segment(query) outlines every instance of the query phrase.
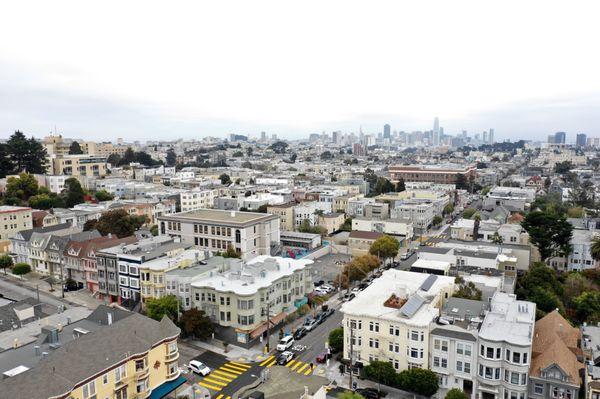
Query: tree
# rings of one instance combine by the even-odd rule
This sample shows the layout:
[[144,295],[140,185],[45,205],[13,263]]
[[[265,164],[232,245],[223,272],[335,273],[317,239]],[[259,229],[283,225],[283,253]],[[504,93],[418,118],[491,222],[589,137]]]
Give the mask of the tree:
[[466,219],[469,219],[477,212],[476,209],[472,208],[468,208],[464,210],[462,217]]
[[328,343],[333,353],[341,352],[343,350],[343,346],[344,332],[342,327],[331,330],[329,334]]
[[109,155],[107,159],[107,163],[111,164],[111,166],[117,166],[121,164],[121,159],[122,159],[120,155],[116,153],[113,153]]
[[262,204],[264,205],[260,205],[257,209],[257,212],[262,213],[267,213],[267,211],[268,205],[266,204]]
[[189,336],[200,339],[206,339],[210,337],[214,331],[214,326],[210,319],[203,310],[200,310],[193,308],[182,313],[179,321],[179,325],[185,336]]
[[380,361],[371,361],[368,365],[364,367],[363,371],[366,378],[379,383],[390,386],[397,386],[397,375],[396,371],[393,366],[390,362]]
[[396,184],[396,192],[402,192],[406,190],[404,178],[400,178],[398,182]]
[[15,264],[12,268],[12,273],[16,275],[24,275],[31,272],[31,268],[29,264],[20,262],[22,263],[20,263]]
[[574,166],[572,162],[567,160],[568,161],[560,162],[555,164],[554,169],[555,173],[561,174],[565,174],[569,172],[572,169],[574,169]]
[[167,151],[166,156],[166,162],[167,166],[171,167],[176,165],[177,157],[173,148],[169,148]]
[[600,292],[596,291],[588,291],[583,293],[578,297],[574,299],[575,309],[577,317],[580,322],[596,322],[600,321]]
[[105,190],[100,190],[96,192],[95,195],[96,200],[100,202],[104,201],[108,201],[114,199],[114,195],[110,193]]
[[443,215],[449,215],[453,213],[454,211],[454,205],[450,203],[447,203],[443,209]]
[[288,146],[288,143],[281,141],[276,141],[275,143],[271,144],[272,145],[268,148],[270,149],[277,154],[284,154]]
[[592,258],[598,262],[599,260],[600,262],[600,237],[595,237],[592,241],[590,249],[590,251]]
[[374,190],[375,194],[382,194],[392,192],[394,191],[395,187],[389,180],[383,177],[378,177],[375,184]]
[[121,158],[119,162],[119,166],[125,165],[129,165],[131,163],[136,161],[136,156],[134,152],[131,147],[128,147],[127,149]]
[[464,174],[458,173],[457,175],[456,173],[456,178],[455,183],[456,189],[463,190],[467,190],[469,187],[469,185],[466,178]]
[[320,154],[321,161],[322,160],[330,160],[334,158],[333,154],[329,151],[327,150]]
[[566,256],[572,251],[570,243],[572,236],[573,226],[567,222],[566,217],[539,211],[534,211],[529,213],[521,223],[522,227],[529,233],[531,243],[537,247],[542,261],[555,256]]
[[252,156],[253,152],[253,148],[251,147],[247,147],[246,149],[246,153],[248,157]]
[[135,153],[135,162],[137,162],[143,165],[148,166],[153,166],[158,165],[163,163],[154,159],[147,153],[143,151],[141,151]]
[[225,258],[241,258],[241,252],[236,249],[233,246],[229,245],[226,250],[227,251],[222,252],[218,252],[217,251],[216,256],[221,256]]
[[13,265],[13,259],[8,255],[1,255],[0,258],[0,268],[3,269],[4,269],[4,274],[6,274],[6,269],[12,267]]
[[44,174],[46,171],[47,153],[43,145],[33,138],[27,139],[23,133],[17,130],[9,139],[7,142],[7,153],[10,154],[10,160],[12,165],[12,169],[11,173],[18,173],[25,172],[35,174]]
[[242,168],[250,169],[254,168],[253,167],[252,163],[248,161],[244,161],[241,165]]
[[311,224],[309,219],[304,219],[298,227],[298,231],[301,232],[306,233],[319,234],[323,236],[327,235],[327,231],[324,227],[316,225]]
[[36,195],[38,192],[39,187],[36,178],[31,174],[26,173],[22,173],[17,177],[9,177],[7,181],[5,197],[10,198],[17,198],[22,201],[26,202],[30,197]]
[[219,178],[221,182],[221,184],[226,185],[228,185],[232,183],[232,182],[229,175],[225,173],[224,173],[220,175]]
[[445,399],[469,399],[469,397],[461,390],[457,388],[453,388],[446,393]]
[[150,231],[153,236],[158,236],[158,224],[157,226],[156,224],[151,226]]
[[110,233],[115,235],[119,238],[121,238],[133,235],[135,231],[139,229],[147,221],[145,216],[138,216],[130,215],[123,209],[117,209],[103,213],[96,223],[91,227],[96,229],[104,236]]
[[155,320],[160,321],[165,315],[172,320],[177,320],[178,302],[178,298],[174,295],[168,295],[164,297],[148,299],[146,303],[147,316]]
[[80,145],[77,141],[73,141],[70,146],[69,149],[69,154],[72,155],[83,154],[83,150],[82,150]]
[[434,226],[438,226],[443,222],[443,218],[437,215],[433,217],[432,222]]
[[403,370],[398,376],[398,381],[397,386],[402,389],[421,395],[429,397],[435,394],[439,388],[438,376],[432,371],[428,369],[413,368],[411,369]]
[[341,231],[348,231],[348,232],[352,231],[352,219],[351,217],[347,217],[344,222],[340,228]]
[[243,152],[241,151],[238,151],[234,152],[232,156],[238,158],[240,158],[244,156]]
[[10,159],[9,149],[8,145],[4,143],[0,143],[0,178],[4,178],[13,171],[13,165]]
[[85,202],[84,197],[84,191],[79,182],[76,178],[71,177],[65,180],[64,187],[61,196],[63,199],[66,207],[70,208],[78,204]]
[[389,258],[395,258],[398,253],[400,245],[398,241],[394,238],[388,235],[382,235],[373,242],[370,247],[369,253],[383,259],[384,263]]
[[466,299],[477,300],[482,300],[482,291],[476,288],[475,284],[472,282],[467,282],[461,277],[456,277],[455,282],[459,288],[454,292],[453,297]]
[[54,193],[48,194],[40,194],[30,197],[28,201],[28,205],[32,208],[37,209],[46,210],[54,208],[60,208],[65,206],[64,202],[59,196]]
[[474,218],[473,233],[473,241],[477,241],[479,237],[479,230],[480,226],[481,218],[479,214],[475,214]]

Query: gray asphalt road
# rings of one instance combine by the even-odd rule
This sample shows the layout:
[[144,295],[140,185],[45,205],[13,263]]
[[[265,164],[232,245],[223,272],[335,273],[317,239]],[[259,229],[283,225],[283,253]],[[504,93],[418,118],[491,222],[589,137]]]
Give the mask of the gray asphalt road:
[[[37,298],[37,294],[35,290],[33,290],[26,286],[21,286],[14,283],[6,280],[0,277],[0,293],[2,293],[7,297],[11,298],[10,293],[12,292],[16,293],[22,296]],[[67,301],[63,301],[53,296],[47,294],[40,290],[39,293],[40,302],[46,303],[54,306],[67,305],[73,305]]]

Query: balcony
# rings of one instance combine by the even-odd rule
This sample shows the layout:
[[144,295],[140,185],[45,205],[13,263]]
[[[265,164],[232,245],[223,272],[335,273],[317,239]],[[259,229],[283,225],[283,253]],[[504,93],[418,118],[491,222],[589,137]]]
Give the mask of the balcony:
[[176,351],[171,353],[167,353],[165,357],[165,362],[171,362],[176,360],[179,358],[179,354],[178,350]]
[[165,378],[167,381],[171,381],[179,377],[181,373],[180,369],[177,366],[172,374],[169,371],[169,365],[167,365],[167,373]]
[[150,368],[147,364],[143,367],[139,367],[141,368],[136,367],[135,376],[136,379],[138,380],[146,378],[148,376]]

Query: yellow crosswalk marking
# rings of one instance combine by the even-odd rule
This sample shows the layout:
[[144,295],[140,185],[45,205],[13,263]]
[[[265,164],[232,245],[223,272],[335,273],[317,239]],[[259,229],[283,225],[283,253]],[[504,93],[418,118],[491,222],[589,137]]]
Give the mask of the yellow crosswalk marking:
[[202,386],[210,389],[217,392],[221,390],[222,388],[219,386],[215,386],[207,383],[201,382],[197,383]]
[[309,366],[309,364],[304,364],[302,367],[297,370],[298,373],[302,373],[303,370]]
[[309,367],[304,373],[304,375],[309,375],[313,370],[312,371]]
[[223,394],[219,394],[216,398],[217,399],[221,399],[225,396]]
[[241,367],[234,364],[228,363],[225,366],[232,369],[242,371],[240,372],[244,372],[248,369],[247,368]]
[[218,369],[224,371],[238,375],[244,374],[243,373],[243,371],[236,370],[227,366],[222,366]]
[[225,399],[231,399],[231,396],[227,396],[227,398]]
[[271,361],[274,357],[275,356],[269,356],[269,357],[258,365],[263,366],[264,366]]
[[296,363],[291,369],[294,370],[298,367],[303,364],[302,362],[298,361]]
[[232,374],[219,370],[213,370],[212,374],[213,373],[217,375],[222,375],[226,377],[232,378],[233,379],[237,378],[237,375]]
[[286,364],[286,367],[290,367],[294,364],[298,362],[295,360],[291,360],[290,362]]
[[248,369],[252,366],[246,363],[243,363],[232,361],[229,362],[229,363],[234,365]]
[[266,366],[268,368],[272,367],[276,362],[276,361],[275,357],[274,359],[271,359],[273,360],[269,362]]
[[227,381],[228,382],[232,382],[235,378],[236,377],[232,378],[226,377],[219,375],[211,373],[210,376],[211,378],[215,378],[221,380]]
[[229,383],[230,382],[226,382],[220,381],[219,380],[207,377],[205,377],[202,381],[212,384],[216,386],[227,386]]

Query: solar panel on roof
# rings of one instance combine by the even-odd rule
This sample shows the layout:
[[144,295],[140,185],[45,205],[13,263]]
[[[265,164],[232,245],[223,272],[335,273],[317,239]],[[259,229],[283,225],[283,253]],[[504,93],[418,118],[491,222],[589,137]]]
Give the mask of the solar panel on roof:
[[400,311],[403,315],[409,318],[413,316],[417,312],[421,306],[425,301],[421,296],[416,294],[411,297],[408,300],[402,307]]
[[424,291],[428,291],[432,286],[434,284],[438,277],[437,275],[429,275],[425,281],[424,281],[420,287],[420,289]]

